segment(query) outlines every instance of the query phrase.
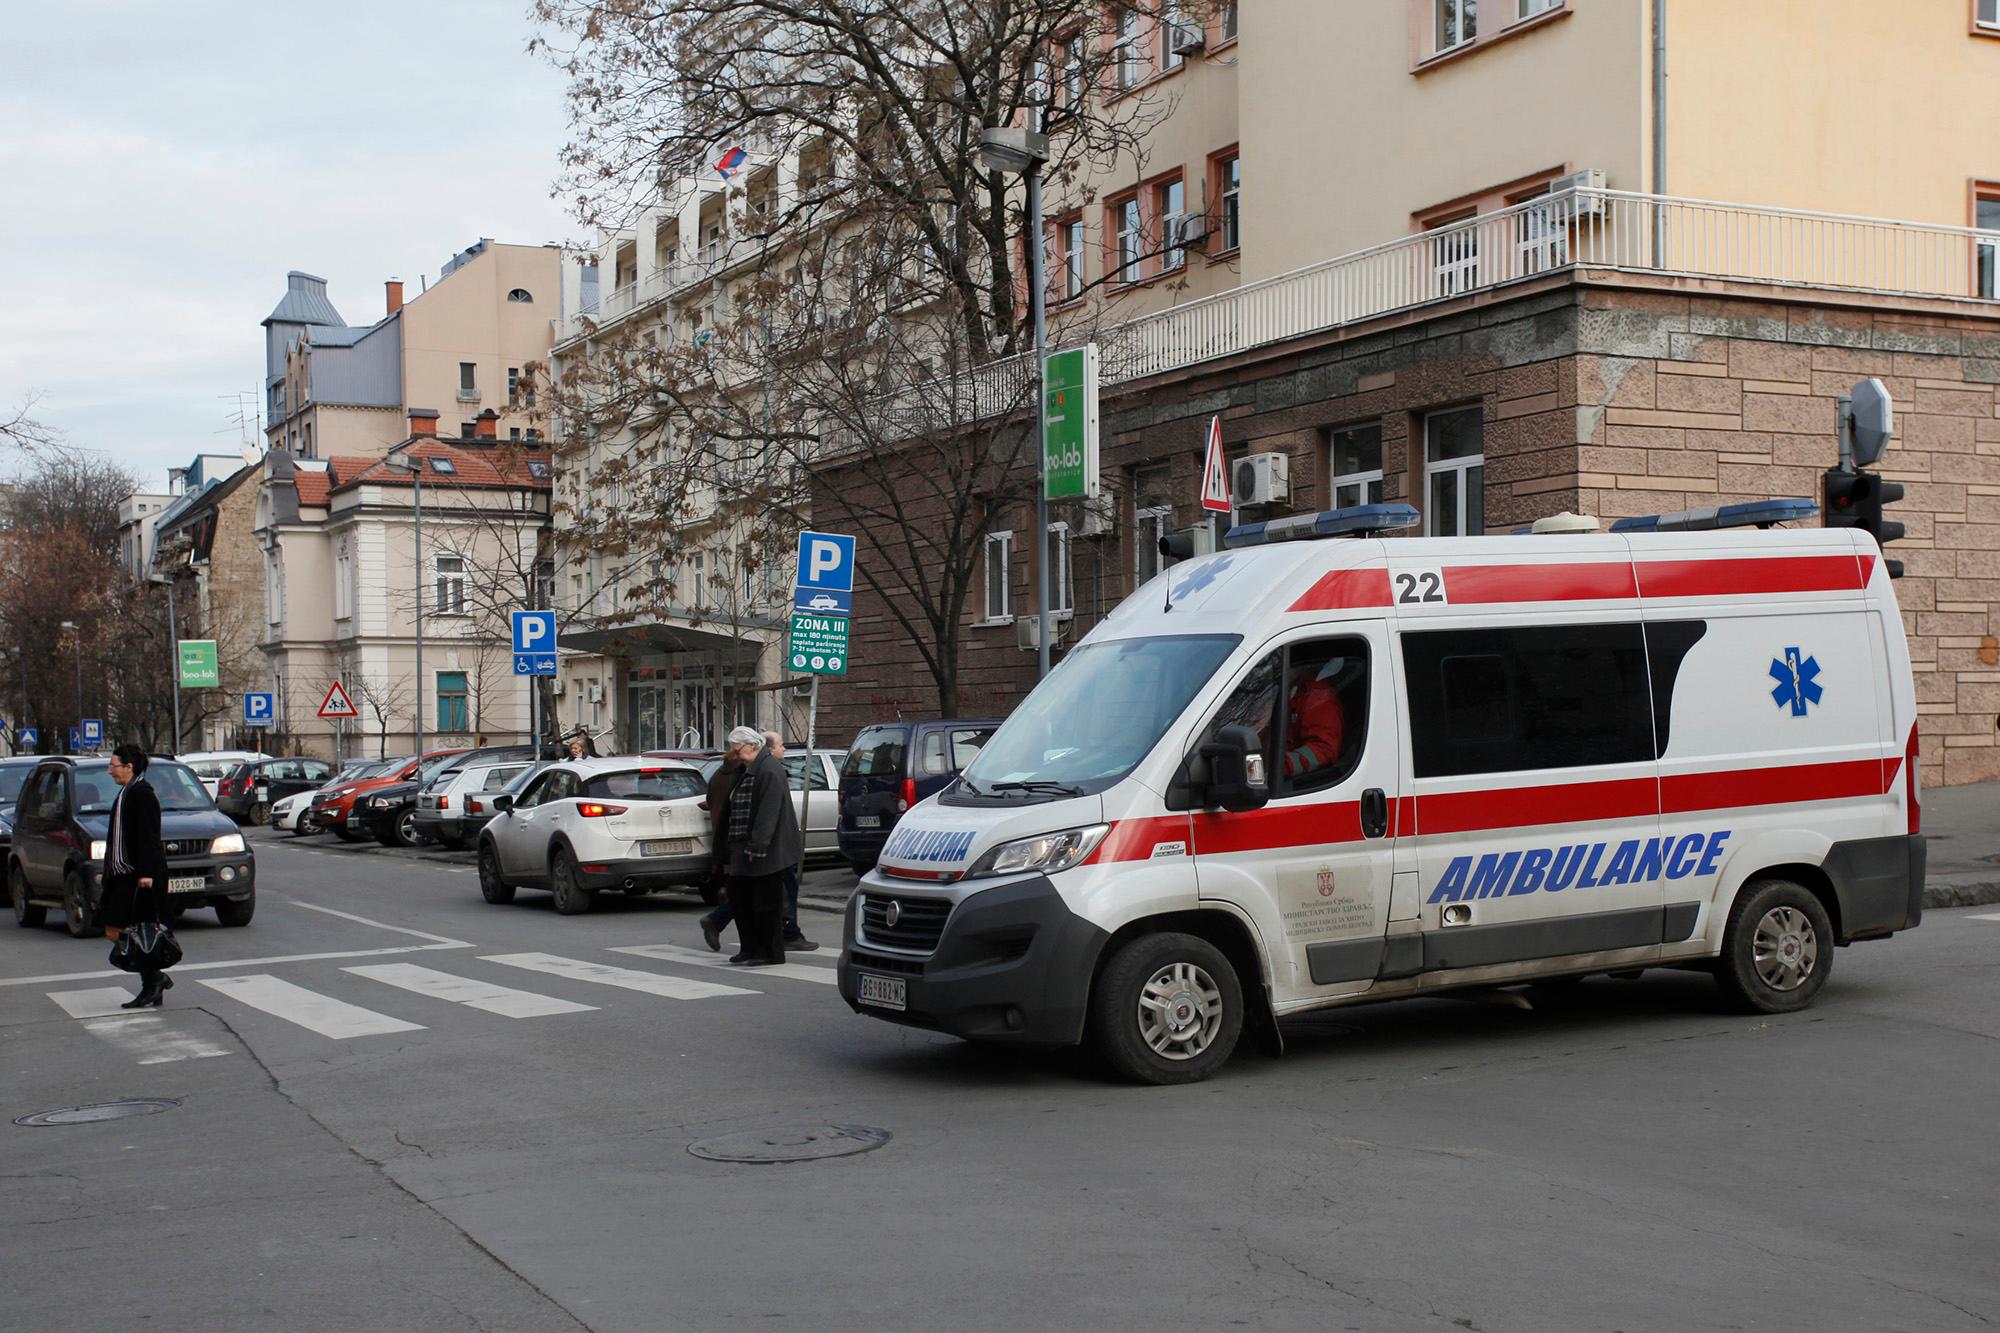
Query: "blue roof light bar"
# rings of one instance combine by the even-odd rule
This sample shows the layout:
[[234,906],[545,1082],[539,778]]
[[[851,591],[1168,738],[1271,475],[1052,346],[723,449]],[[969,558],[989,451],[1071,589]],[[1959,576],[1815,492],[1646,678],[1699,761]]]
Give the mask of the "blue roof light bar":
[[1768,527],[1774,524],[1809,519],[1819,508],[1813,500],[1796,498],[1772,498],[1704,509],[1620,519],[1612,524],[1610,531],[1615,533],[1692,531],[1742,527]]
[[1363,536],[1378,532],[1407,529],[1419,525],[1422,516],[1408,503],[1362,505],[1241,525],[1230,529],[1223,538],[1224,547],[1234,549],[1293,540],[1306,540],[1345,536]]

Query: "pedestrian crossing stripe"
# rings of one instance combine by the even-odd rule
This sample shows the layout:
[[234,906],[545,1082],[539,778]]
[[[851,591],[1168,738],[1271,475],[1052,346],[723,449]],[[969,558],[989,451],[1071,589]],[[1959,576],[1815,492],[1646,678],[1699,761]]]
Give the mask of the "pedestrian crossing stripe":
[[267,974],[254,974],[245,976],[199,979],[199,984],[212,988],[245,1004],[335,1040],[374,1035],[424,1030],[424,1025],[408,1022],[314,992]]
[[84,1020],[83,1027],[101,1040],[137,1058],[141,1066],[228,1055],[228,1048],[171,1025],[163,1014],[155,1011],[127,1012],[120,1007],[132,997],[132,992],[117,986],[66,992],[52,992],[48,995],[73,1018]]
[[344,971],[422,995],[509,1017],[521,1018],[594,1011],[596,1006],[584,1004],[460,977],[413,964],[383,964],[345,967]]
[[[608,951],[658,959],[675,963],[740,972],[739,966],[729,963],[719,955],[697,951],[689,947],[670,944],[611,947]],[[781,977],[830,985],[837,984],[837,976],[831,968],[788,962],[783,964],[753,969],[755,977]]]
[[574,980],[623,988],[673,999],[698,999],[732,995],[750,995],[760,993],[753,990],[590,962],[541,953],[482,956],[479,960]]

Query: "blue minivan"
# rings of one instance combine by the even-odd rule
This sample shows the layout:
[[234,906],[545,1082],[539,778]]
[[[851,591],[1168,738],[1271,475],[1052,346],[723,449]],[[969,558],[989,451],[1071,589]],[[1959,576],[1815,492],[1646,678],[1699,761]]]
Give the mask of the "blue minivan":
[[872,868],[900,817],[920,801],[949,785],[977,755],[1001,723],[993,719],[942,719],[887,722],[863,728],[857,735],[842,767],[839,788],[838,847],[858,875]]

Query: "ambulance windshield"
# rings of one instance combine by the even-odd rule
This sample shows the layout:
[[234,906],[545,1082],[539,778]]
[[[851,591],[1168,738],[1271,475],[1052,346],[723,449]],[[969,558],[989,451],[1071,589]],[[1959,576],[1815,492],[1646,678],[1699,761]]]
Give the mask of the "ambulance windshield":
[[950,803],[994,799],[1013,801],[1051,800],[1102,791],[1124,777],[1144,758],[1242,640],[1233,634],[1135,638],[1091,643],[1076,648],[1002,725],[948,796]]

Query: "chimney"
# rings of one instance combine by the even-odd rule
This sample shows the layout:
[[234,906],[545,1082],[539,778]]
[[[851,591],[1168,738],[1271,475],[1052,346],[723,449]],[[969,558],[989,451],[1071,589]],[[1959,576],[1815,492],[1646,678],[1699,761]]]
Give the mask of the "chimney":
[[437,434],[438,411],[431,409],[412,408],[408,412],[410,433],[412,438],[426,437],[435,438]]
[[394,315],[402,308],[404,301],[402,280],[393,278],[385,281],[386,301],[386,315]]
[[481,441],[497,441],[497,413],[490,408],[481,412],[475,420],[475,439]]

